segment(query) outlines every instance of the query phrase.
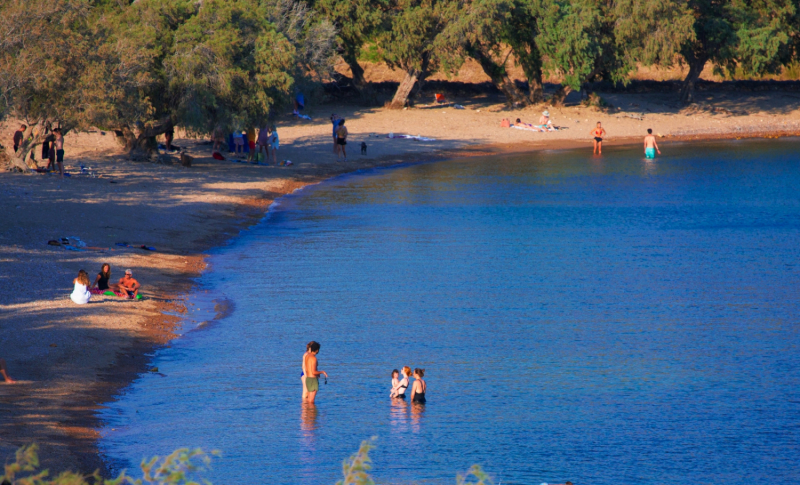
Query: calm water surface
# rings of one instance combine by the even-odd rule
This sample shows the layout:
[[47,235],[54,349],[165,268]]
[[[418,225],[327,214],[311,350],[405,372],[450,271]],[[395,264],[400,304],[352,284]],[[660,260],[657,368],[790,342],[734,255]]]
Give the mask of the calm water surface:
[[[216,252],[191,301],[198,321],[213,302],[227,301],[227,315],[191,331],[152,358],[162,374],[145,374],[104,412],[102,451],[112,463],[134,467],[144,456],[167,453],[180,446],[199,446],[224,452],[207,477],[216,483],[332,484],[341,476],[341,461],[356,450],[361,441],[375,435],[374,476],[379,483],[453,484],[456,473],[479,463],[501,483],[649,484],[678,482],[736,484],[800,482],[800,168],[796,141],[671,146],[654,162],[643,161],[639,148],[609,148],[601,159],[579,152],[557,151],[416,165],[346,176],[286,197],[264,222]],[[429,402],[424,408],[393,404],[388,397],[391,368],[425,367]],[[331,374],[313,410],[300,406],[300,364],[306,341],[321,341],[320,367]]]

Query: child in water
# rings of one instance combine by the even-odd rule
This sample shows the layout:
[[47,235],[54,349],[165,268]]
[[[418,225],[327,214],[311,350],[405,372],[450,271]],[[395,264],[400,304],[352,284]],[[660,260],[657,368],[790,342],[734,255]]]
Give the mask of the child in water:
[[396,369],[394,369],[391,374],[392,380],[392,387],[390,393],[391,398],[397,397],[400,383],[399,378],[399,371]]

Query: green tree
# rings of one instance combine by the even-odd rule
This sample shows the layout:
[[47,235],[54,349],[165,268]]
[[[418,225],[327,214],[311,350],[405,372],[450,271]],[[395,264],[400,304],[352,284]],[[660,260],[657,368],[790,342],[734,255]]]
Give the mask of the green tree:
[[759,0],[755,1],[733,0],[726,1],[710,0],[691,0],[687,3],[694,17],[693,31],[695,35],[682,44],[680,51],[689,67],[680,96],[682,103],[691,103],[694,99],[695,85],[707,62],[711,61],[720,69],[733,73],[738,69],[746,75],[757,76],[778,71],[783,63],[789,59],[796,34],[794,18],[797,10],[791,0]]
[[434,43],[443,26],[440,10],[440,3],[435,0],[394,0],[388,13],[391,28],[377,38],[380,53],[388,66],[402,70],[406,74],[397,89],[390,106],[394,108],[401,108],[406,105],[414,87],[418,87],[417,91],[421,90],[426,77],[435,65],[437,59],[434,50]]
[[385,12],[388,6],[388,0],[317,0],[315,8],[323,14],[337,28],[337,34],[339,53],[351,70],[354,87],[368,100],[372,95],[368,82],[364,79],[364,71],[358,61],[363,46],[376,35],[377,31],[385,23]]
[[608,10],[610,5],[599,0],[536,0],[537,19],[539,35],[537,39],[539,48],[545,59],[544,68],[549,71],[559,73],[563,79],[561,85],[552,99],[553,104],[560,106],[571,91],[581,89],[585,83],[601,78],[616,80],[622,80],[613,37],[613,17]]
[[442,58],[442,65],[449,72],[456,72],[468,57],[476,60],[495,85],[504,95],[508,106],[516,106],[528,104],[528,99],[519,89],[509,75],[507,67],[513,51],[517,47],[518,61],[523,61],[523,67],[528,69],[530,79],[541,81],[541,67],[533,30],[526,33],[525,25],[514,21],[515,5],[514,0],[462,0],[448,4],[445,15],[447,25],[437,40],[437,50]]
[[90,27],[92,10],[89,2],[84,0],[5,0],[0,5],[0,62],[0,120],[12,116],[25,121],[28,127],[24,134],[23,144],[16,153],[10,155],[11,163],[22,170],[28,170],[29,153],[49,135],[51,126],[58,124],[64,132],[89,126],[93,109],[84,101],[83,90],[93,88],[91,76],[85,75],[86,67],[93,57],[93,46]]

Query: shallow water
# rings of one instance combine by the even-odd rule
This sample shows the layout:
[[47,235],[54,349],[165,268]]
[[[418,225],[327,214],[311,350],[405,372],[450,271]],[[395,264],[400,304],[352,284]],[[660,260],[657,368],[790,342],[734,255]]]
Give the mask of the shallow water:
[[[592,484],[711,483],[791,483],[800,481],[800,362],[799,343],[800,170],[796,141],[671,146],[655,163],[642,160],[639,148],[608,148],[603,158],[588,157],[586,151],[556,151],[415,165],[345,176],[285,197],[266,220],[211,256],[211,270],[200,279],[188,328],[223,301],[221,317],[188,332],[152,359],[163,375],[145,374],[105,411],[102,450],[110,462],[133,467],[145,456],[167,453],[180,446],[199,446],[224,452],[206,476],[216,483],[333,484],[341,475],[341,463],[363,440],[376,435],[373,474],[379,483],[455,484],[455,474],[479,463],[501,484],[560,483]],[[391,370],[406,365],[425,368],[429,403],[419,408],[388,399]],[[320,368],[331,374],[313,409],[300,406],[300,364],[306,341],[321,341]]]

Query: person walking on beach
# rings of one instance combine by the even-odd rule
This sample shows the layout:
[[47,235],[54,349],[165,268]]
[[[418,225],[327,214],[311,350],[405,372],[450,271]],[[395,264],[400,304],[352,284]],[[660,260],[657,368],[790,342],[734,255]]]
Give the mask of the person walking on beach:
[[656,152],[660,155],[660,151],[656,142],[655,136],[652,135],[652,129],[647,128],[648,135],[644,138],[644,151],[646,159],[655,159]]
[[425,393],[426,395],[426,384],[423,379],[424,375],[424,369],[416,368],[415,367],[413,376],[415,380],[412,386],[411,401],[412,403],[425,404],[426,402]]
[[6,363],[4,359],[0,358],[0,376],[2,376],[5,382],[10,384],[15,382],[8,374],[7,367]]
[[312,341],[307,345],[308,351],[303,358],[303,373],[305,377],[305,391],[307,391],[305,402],[314,403],[316,395],[319,389],[319,376],[324,375],[327,381],[328,376],[325,371],[318,370],[318,364],[317,355],[321,347],[319,343]]
[[606,132],[602,126],[601,127],[601,122],[598,121],[595,129],[593,129],[590,133],[594,138],[594,154],[602,154],[602,144],[603,138],[606,134]]
[[51,147],[55,149],[55,160],[57,165],[59,169],[60,175],[63,179],[64,175],[63,161],[64,157],[64,138],[60,128],[55,128],[53,131],[55,138],[53,142],[53,147]]
[[[343,162],[347,162],[346,153],[346,141],[348,134],[348,129],[344,126],[345,120],[340,118],[339,122],[339,126],[336,131],[336,142],[339,147],[344,158]],[[340,159],[337,153],[337,161]]]

